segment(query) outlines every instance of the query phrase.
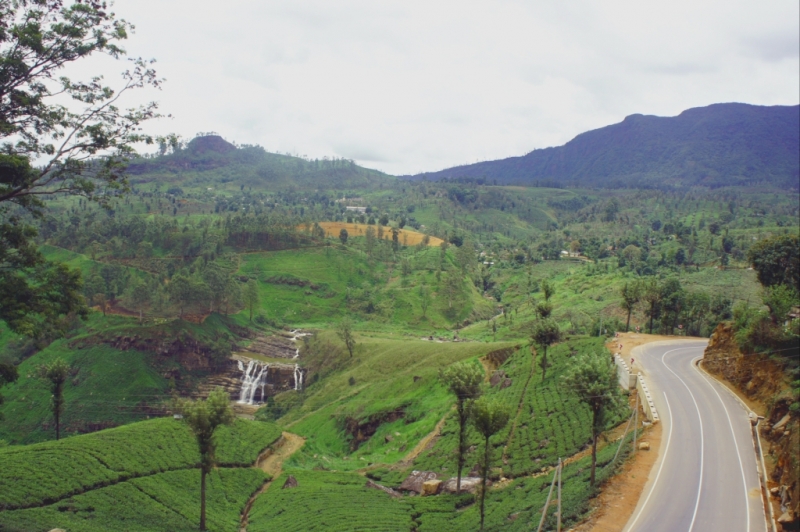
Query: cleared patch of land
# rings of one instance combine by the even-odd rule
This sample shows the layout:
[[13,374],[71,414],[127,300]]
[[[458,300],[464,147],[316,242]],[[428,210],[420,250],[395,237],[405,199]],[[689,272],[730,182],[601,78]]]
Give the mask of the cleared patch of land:
[[[350,237],[364,236],[368,227],[377,228],[373,225],[339,222],[319,222],[318,224],[325,232],[327,237],[338,237],[342,229],[346,229]],[[401,244],[408,245],[417,245],[421,243],[426,235],[416,231],[404,229],[400,229],[398,237]],[[444,241],[437,237],[429,236],[428,246],[438,246]],[[387,240],[392,240],[391,228],[385,228],[383,238]]]

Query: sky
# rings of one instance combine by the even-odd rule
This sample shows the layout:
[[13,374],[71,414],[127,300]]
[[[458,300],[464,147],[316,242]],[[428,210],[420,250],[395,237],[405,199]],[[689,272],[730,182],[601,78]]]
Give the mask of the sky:
[[[795,0],[673,0],[669,2],[555,0],[427,1],[405,0],[226,0],[116,0],[111,10],[137,27],[124,46],[130,55],[156,59],[158,74],[167,80],[161,91],[135,94],[129,102],[142,98],[157,99],[162,112],[173,115],[149,126],[154,134],[177,133],[188,141],[199,132],[215,131],[231,142],[260,145],[269,151],[319,158],[339,156],[398,176],[528,153],[534,149],[564,144],[579,133],[621,121],[625,116],[636,113],[673,117],[688,108],[723,102],[741,102],[760,105],[797,105],[800,98],[800,3]],[[114,82],[126,65],[98,57],[80,67]]]

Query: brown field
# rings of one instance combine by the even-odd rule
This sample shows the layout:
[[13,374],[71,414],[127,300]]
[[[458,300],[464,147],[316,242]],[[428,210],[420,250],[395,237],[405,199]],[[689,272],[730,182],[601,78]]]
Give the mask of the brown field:
[[[347,230],[349,237],[363,237],[368,226],[367,224],[361,224],[341,222],[319,222],[320,227],[322,227],[328,237],[333,237],[338,238],[340,232],[343,228]],[[401,229],[399,236],[399,243],[406,245],[416,245],[420,243],[425,235],[416,231],[411,230]],[[439,246],[443,241],[439,238],[430,235],[428,246]],[[383,238],[387,240],[391,240],[391,229],[385,226]],[[373,226],[377,230],[377,226]]]

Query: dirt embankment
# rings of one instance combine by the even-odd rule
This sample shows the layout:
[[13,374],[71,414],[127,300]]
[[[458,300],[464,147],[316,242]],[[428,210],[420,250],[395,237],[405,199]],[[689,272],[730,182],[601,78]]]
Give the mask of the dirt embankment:
[[754,411],[765,416],[765,420],[760,424],[760,433],[766,447],[764,451],[769,455],[766,464],[773,508],[781,530],[798,530],[800,526],[800,435],[800,421],[797,415],[790,412],[789,407],[793,401],[789,380],[781,361],[772,359],[765,355],[742,353],[737,344],[730,324],[722,323],[715,329],[704,354],[703,368],[727,383]]

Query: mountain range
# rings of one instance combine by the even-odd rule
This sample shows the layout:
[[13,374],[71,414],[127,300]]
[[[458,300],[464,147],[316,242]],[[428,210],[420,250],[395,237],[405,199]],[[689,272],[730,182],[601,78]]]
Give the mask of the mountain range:
[[537,149],[525,155],[455,167],[439,171],[402,177],[417,180],[474,180],[491,184],[620,188],[673,188],[699,186],[714,188],[728,186],[767,186],[795,190],[800,180],[800,106],[760,106],[738,103],[724,103],[685,110],[676,117],[662,117],[638,114],[628,116],[622,122],[580,134],[562,146]]

